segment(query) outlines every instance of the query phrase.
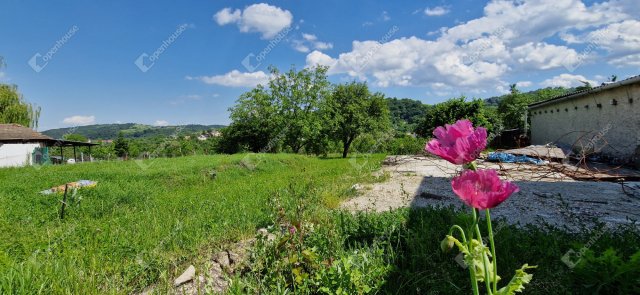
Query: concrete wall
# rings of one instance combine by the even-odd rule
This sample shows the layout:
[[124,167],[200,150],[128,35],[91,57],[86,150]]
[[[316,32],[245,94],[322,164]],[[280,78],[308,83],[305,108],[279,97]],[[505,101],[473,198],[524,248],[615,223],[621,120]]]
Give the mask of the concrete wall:
[[31,165],[32,163],[32,154],[35,148],[39,147],[41,144],[4,144],[0,146],[0,167],[17,167]]
[[[531,138],[533,144],[555,143],[574,147],[574,150],[584,150],[589,153],[598,152],[621,162],[637,160],[637,154],[640,149],[640,82],[610,89],[595,93],[559,101],[530,109],[529,114],[531,118]],[[617,101],[617,105],[612,105],[613,98]]]

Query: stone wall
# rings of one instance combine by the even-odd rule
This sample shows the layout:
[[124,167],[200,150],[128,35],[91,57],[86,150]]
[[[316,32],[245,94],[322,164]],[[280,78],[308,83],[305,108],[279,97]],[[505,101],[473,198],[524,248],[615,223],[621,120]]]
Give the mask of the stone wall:
[[584,151],[588,153],[599,153],[617,162],[630,162],[637,161],[637,152],[640,146],[640,83],[634,83],[583,95],[579,97],[560,99],[556,102],[533,107],[528,111],[531,118],[531,138],[533,144],[542,144],[553,143],[573,147],[574,151]]

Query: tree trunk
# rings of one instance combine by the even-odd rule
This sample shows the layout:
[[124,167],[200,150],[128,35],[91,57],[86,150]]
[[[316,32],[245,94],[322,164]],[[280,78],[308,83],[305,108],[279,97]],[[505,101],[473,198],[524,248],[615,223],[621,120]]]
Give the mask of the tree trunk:
[[346,140],[343,145],[344,149],[343,148],[343,153],[342,157],[345,158],[347,157],[349,149],[353,139],[349,138],[351,139]]

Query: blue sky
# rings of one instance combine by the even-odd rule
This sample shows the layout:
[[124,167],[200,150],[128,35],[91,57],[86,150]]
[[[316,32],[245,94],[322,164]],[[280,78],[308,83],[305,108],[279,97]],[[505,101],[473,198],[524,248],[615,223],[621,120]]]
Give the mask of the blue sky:
[[4,57],[6,66],[0,69],[0,82],[18,85],[26,100],[42,107],[40,129],[99,123],[133,122],[158,125],[195,123],[204,124],[229,124],[228,109],[240,94],[268,79],[268,65],[287,70],[292,64],[299,68],[320,64],[330,66],[330,79],[337,83],[354,80],[367,81],[373,90],[392,96],[418,99],[426,103],[435,103],[461,94],[471,97],[488,97],[504,93],[510,83],[516,83],[524,90],[550,86],[578,86],[581,80],[602,83],[611,73],[623,78],[640,74],[640,9],[634,0],[584,1],[572,0],[499,1],[269,1],[31,1],[3,0],[0,12],[0,56]]

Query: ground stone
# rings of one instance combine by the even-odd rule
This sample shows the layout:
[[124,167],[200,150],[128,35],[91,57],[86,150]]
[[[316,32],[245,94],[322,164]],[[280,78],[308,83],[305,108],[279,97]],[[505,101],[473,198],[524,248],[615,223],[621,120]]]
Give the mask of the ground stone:
[[188,282],[192,281],[195,275],[195,267],[191,264],[184,273],[177,278],[175,279],[174,284],[175,287],[178,287]]

